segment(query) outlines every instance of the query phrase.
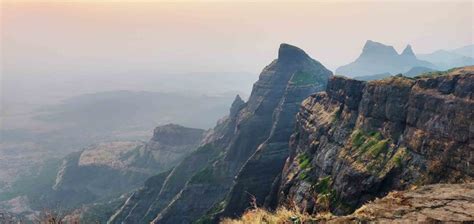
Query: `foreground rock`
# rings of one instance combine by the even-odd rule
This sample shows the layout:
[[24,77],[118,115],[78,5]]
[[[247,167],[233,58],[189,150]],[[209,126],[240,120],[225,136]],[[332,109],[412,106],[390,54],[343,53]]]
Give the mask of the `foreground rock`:
[[437,223],[441,222],[446,223],[459,223],[474,222],[474,182],[467,184],[445,184],[427,185],[411,191],[393,192],[381,199],[376,200],[363,206],[352,215],[326,220],[337,223],[354,223],[367,222],[390,223]]
[[474,221],[474,183],[466,184],[440,184],[423,186],[415,190],[396,192],[392,192],[384,198],[378,199],[363,206],[351,215],[338,217],[328,214],[320,214],[316,216],[311,216],[292,210],[282,208],[273,213],[260,209],[253,210],[249,211],[240,218],[235,220],[225,219],[220,223],[227,224],[268,223],[470,223]]

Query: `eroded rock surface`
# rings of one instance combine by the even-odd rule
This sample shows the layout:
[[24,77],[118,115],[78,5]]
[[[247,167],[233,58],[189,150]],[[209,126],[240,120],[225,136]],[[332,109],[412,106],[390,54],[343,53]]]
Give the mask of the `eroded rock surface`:
[[440,184],[423,186],[415,190],[397,192],[393,192],[383,198],[374,201],[365,205],[353,214],[348,216],[331,219],[325,221],[331,223],[357,223],[366,222],[389,223],[464,223],[474,222],[474,183],[466,184]]
[[398,77],[378,81],[364,82],[338,77],[331,78],[326,91],[315,94],[303,101],[297,120],[296,130],[290,142],[291,151],[283,172],[281,185],[279,189],[279,205],[296,205],[301,209],[310,213],[330,210],[336,214],[347,214],[368,201],[394,190],[402,190],[414,186],[436,183],[455,183],[472,181],[474,177],[473,154],[474,150],[472,128],[474,124],[474,102],[473,98],[474,80],[474,67],[464,67],[444,74],[414,79]]

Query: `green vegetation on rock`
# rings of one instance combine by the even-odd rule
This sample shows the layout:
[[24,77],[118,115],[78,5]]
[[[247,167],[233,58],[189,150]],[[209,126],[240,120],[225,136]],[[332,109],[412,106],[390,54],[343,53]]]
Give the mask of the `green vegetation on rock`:
[[307,85],[317,83],[318,80],[317,79],[315,75],[309,72],[299,71],[293,75],[293,76],[291,80],[292,83],[296,85]]
[[297,159],[298,159],[298,162],[300,169],[306,169],[310,166],[311,160],[311,159],[308,154],[304,153],[302,154],[300,154]]
[[380,153],[384,152],[388,147],[388,139],[384,139],[386,140],[382,140],[376,143],[368,149],[368,151],[374,158],[380,155]]

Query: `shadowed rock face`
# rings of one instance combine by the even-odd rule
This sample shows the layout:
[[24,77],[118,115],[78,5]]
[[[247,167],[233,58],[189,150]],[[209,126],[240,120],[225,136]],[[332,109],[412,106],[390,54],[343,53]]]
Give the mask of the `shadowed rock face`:
[[[278,58],[265,68],[254,86],[248,101],[244,104],[238,96],[232,107],[228,118],[219,122],[215,128],[205,138],[205,144],[216,148],[219,156],[211,159],[202,166],[188,165],[195,168],[186,170],[176,167],[167,178],[173,177],[173,173],[180,171],[185,176],[184,183],[169,185],[176,189],[165,197],[157,197],[155,201],[160,205],[148,209],[156,213],[155,223],[189,223],[195,221],[224,199],[234,184],[234,179],[248,159],[254,154],[262,143],[267,142],[261,146],[262,152],[277,153],[272,161],[264,161],[277,165],[265,177],[266,189],[271,189],[271,184],[282,166],[288,150],[286,144],[290,136],[299,102],[312,92],[323,89],[331,72],[326,69],[318,62],[310,58],[305,52],[298,48],[287,44],[282,44],[279,49]],[[181,165],[193,160],[189,157],[183,161]],[[263,199],[268,193],[264,191],[260,194]],[[112,220],[117,223],[122,220]]]
[[154,131],[154,134],[151,140],[159,142],[162,144],[173,145],[190,145],[195,144],[202,139],[203,131],[202,129],[189,128],[174,124],[167,124],[167,125],[156,127]]
[[412,79],[397,77],[379,81],[365,82],[338,77],[331,78],[326,91],[315,94],[303,101],[297,120],[296,130],[290,141],[290,155],[284,167],[279,193],[279,205],[296,205],[303,210],[312,213],[328,209],[337,214],[347,214],[367,201],[393,190],[405,189],[413,185],[420,185],[443,182],[455,183],[459,182],[472,181],[474,177],[474,168],[470,164],[474,162],[471,130],[474,120],[474,99],[472,93],[474,86],[474,67],[465,67],[437,76]]
[[[258,205],[263,205],[266,200],[271,204],[271,191],[273,182],[279,178],[282,169],[289,152],[288,141],[294,129],[295,121],[295,115],[298,111],[300,102],[312,93],[324,90],[327,80],[332,73],[315,61],[314,65],[304,68],[307,72],[313,76],[316,82],[302,83],[298,76],[302,74],[297,72],[293,75],[286,87],[282,98],[273,113],[272,128],[268,137],[263,143],[259,145],[257,151],[249,158],[241,169],[236,179],[233,187],[227,199],[227,204],[222,214],[223,216],[232,217],[241,215],[250,205],[251,198],[254,197]],[[296,52],[290,54],[296,54],[304,56],[301,60],[307,60],[308,56],[302,53],[300,49],[293,49],[287,50],[284,48],[280,52],[280,56],[282,51]]]
[[108,221],[108,223],[149,223],[172,202],[175,198],[179,198],[181,192],[194,175],[219,158],[225,151],[225,146],[230,140],[236,125],[237,114],[245,104],[238,95],[232,104],[228,116],[219,121],[213,129],[207,132],[199,147],[193,152],[187,156],[170,171],[152,177],[147,180],[144,186],[133,193]]

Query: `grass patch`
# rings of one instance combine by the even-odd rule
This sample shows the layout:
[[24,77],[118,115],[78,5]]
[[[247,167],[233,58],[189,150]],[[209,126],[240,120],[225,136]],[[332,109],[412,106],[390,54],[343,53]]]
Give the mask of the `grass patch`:
[[292,83],[296,85],[307,85],[316,83],[318,81],[316,77],[313,73],[308,72],[298,71],[293,76],[291,80]]
[[353,132],[352,137],[352,146],[356,147],[357,148],[361,146],[366,140],[366,138],[361,130],[357,130]]
[[381,154],[379,153],[385,152],[388,148],[388,139],[383,140],[379,141],[369,148],[368,151],[373,157],[377,157]]
[[309,176],[307,171],[302,171],[298,177],[298,179],[303,180],[307,180]]
[[300,154],[297,159],[298,159],[298,162],[300,169],[306,169],[310,167],[311,159],[307,153],[302,153],[304,154]]
[[392,158],[392,160],[395,165],[395,166],[400,167],[403,165],[403,161],[406,160],[407,156],[407,152],[405,147],[401,147],[403,148],[399,148],[395,154]]
[[330,186],[332,183],[332,178],[329,176],[325,176],[327,177],[320,178],[316,184],[314,186],[315,191],[319,194],[330,194],[331,192],[331,190]]
[[373,157],[377,157],[381,152],[385,152],[388,147],[389,140],[387,139],[383,139],[383,137],[381,133],[376,131],[369,132],[368,134],[365,133],[361,130],[355,130],[352,135],[351,142],[352,144],[352,148],[361,153],[361,154],[365,154],[367,151]]

